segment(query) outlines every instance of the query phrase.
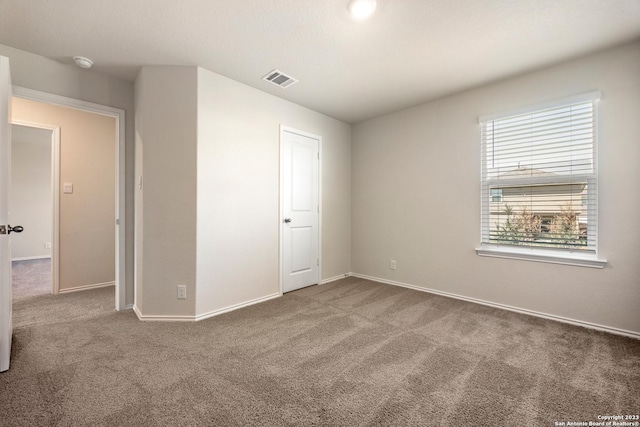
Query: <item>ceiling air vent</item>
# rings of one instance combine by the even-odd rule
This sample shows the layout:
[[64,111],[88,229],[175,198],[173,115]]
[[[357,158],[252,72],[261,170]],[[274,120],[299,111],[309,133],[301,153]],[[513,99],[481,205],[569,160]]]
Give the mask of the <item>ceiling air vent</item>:
[[277,70],[273,70],[265,76],[264,75],[263,80],[267,81],[283,88],[286,88],[298,82],[298,80],[281,72]]

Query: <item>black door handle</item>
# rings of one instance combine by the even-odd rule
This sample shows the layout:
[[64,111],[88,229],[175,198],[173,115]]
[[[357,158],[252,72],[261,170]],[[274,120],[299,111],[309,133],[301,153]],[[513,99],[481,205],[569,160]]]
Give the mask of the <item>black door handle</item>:
[[20,233],[24,230],[23,226],[17,226],[13,227],[9,225],[8,226],[8,234],[10,234],[12,232]]

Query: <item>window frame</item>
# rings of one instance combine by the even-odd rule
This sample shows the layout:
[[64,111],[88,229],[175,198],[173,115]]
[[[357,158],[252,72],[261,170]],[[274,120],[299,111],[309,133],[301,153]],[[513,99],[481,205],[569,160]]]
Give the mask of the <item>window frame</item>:
[[[477,255],[481,256],[502,258],[599,268],[603,268],[608,261],[598,258],[598,245],[597,214],[599,209],[596,189],[595,194],[588,193],[591,205],[595,212],[589,212],[588,227],[593,227],[592,233],[595,237],[595,243],[590,250],[581,249],[577,250],[557,248],[492,243],[485,241],[487,231],[483,227],[488,223],[490,216],[490,206],[493,201],[493,197],[491,185],[496,181],[486,177],[486,154],[482,135],[483,123],[536,112],[542,110],[560,107],[583,102],[595,102],[594,133],[593,162],[593,172],[586,174],[576,174],[568,177],[558,176],[548,178],[549,183],[557,184],[563,181],[570,181],[575,182],[575,178],[580,178],[597,189],[598,173],[597,167],[599,131],[598,103],[601,98],[601,94],[598,90],[587,93],[555,100],[550,102],[527,106],[506,112],[497,114],[480,116],[478,120],[480,132],[481,162],[481,184],[480,246],[475,249]],[[533,181],[539,183],[546,178],[522,178],[522,185],[533,185]],[[519,179],[509,181],[510,185],[518,184]],[[593,224],[591,218],[596,219]]]

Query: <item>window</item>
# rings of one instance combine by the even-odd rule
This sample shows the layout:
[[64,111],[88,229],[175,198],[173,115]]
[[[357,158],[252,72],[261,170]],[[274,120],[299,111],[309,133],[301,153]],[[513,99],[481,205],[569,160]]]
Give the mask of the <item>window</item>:
[[481,241],[483,248],[514,250],[562,256],[567,253],[595,256],[597,244],[597,171],[596,165],[597,133],[597,104],[600,93],[592,93],[543,108],[533,108],[528,111],[495,117],[481,118],[481,150],[482,154],[481,191],[482,196]]

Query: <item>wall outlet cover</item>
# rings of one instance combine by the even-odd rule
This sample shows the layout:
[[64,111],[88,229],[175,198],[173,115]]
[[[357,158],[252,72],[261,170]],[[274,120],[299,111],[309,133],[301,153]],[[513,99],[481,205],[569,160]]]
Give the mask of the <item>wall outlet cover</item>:
[[178,299],[186,299],[186,286],[184,285],[178,285],[177,290],[178,295],[177,296]]

